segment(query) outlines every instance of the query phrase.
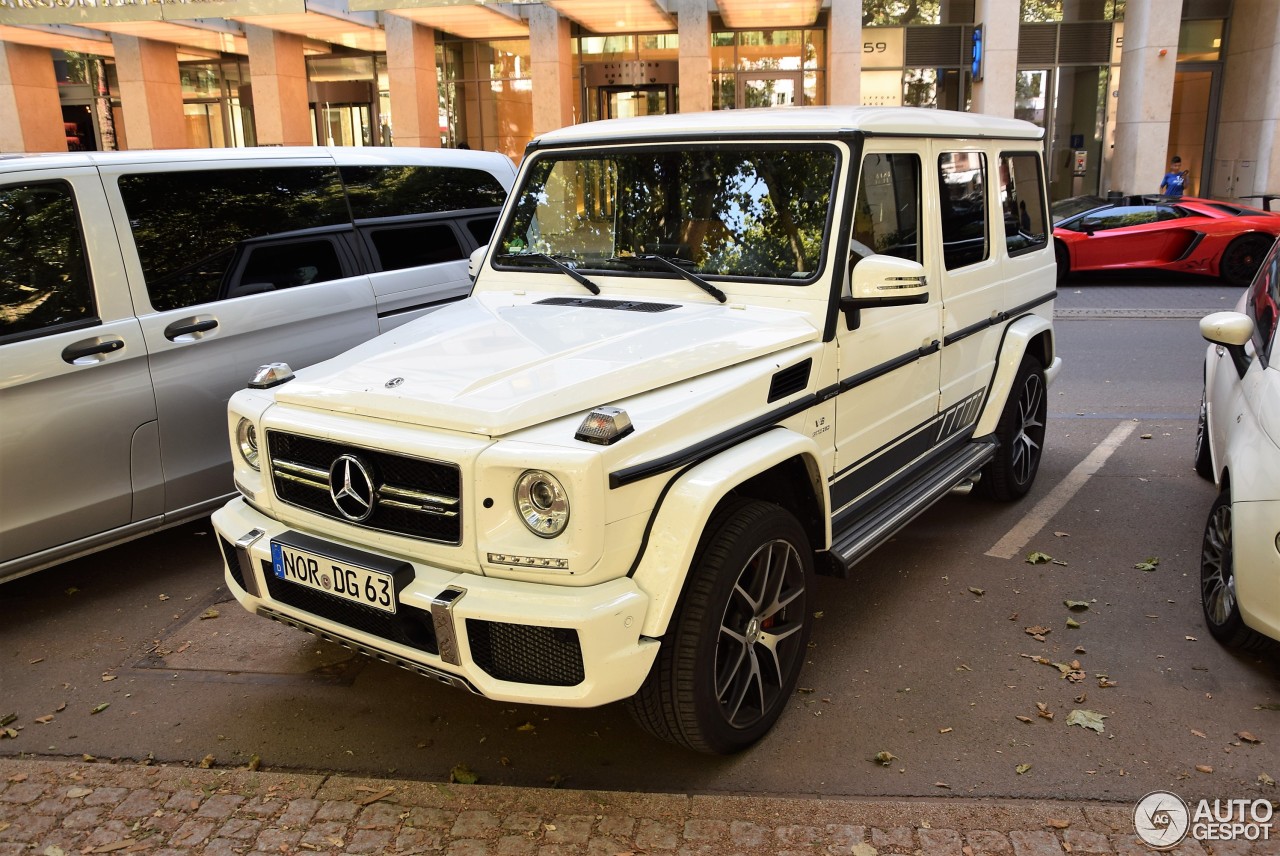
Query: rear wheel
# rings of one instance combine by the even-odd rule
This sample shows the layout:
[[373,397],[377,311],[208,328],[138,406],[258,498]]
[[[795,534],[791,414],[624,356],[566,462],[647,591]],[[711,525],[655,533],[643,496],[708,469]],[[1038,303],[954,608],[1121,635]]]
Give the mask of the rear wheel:
[[1237,599],[1233,543],[1232,504],[1229,490],[1223,490],[1215,500],[1206,523],[1202,544],[1201,571],[1201,597],[1204,616],[1211,634],[1223,644],[1253,650],[1271,646],[1270,640],[1245,625],[1241,616]]
[[1207,391],[1202,393],[1195,440],[1194,457],[1194,465],[1196,473],[1205,479],[1212,481],[1214,476],[1210,443],[1208,434],[1207,419]]
[[984,469],[979,483],[980,493],[1003,502],[1019,499],[1029,491],[1037,475],[1043,447],[1047,409],[1046,383],[1040,360],[1027,353],[1022,361],[995,432],[1000,445],[994,458]]
[[803,663],[811,626],[812,552],[804,530],[792,515],[770,502],[744,501],[731,503],[712,519],[690,572],[690,578],[650,675],[629,705],[635,721],[655,736],[701,752],[724,754],[739,751],[761,738],[779,717],[793,693]]
[[1244,287],[1250,284],[1263,259],[1273,243],[1273,239],[1268,236],[1254,233],[1238,236],[1224,251],[1219,262],[1219,273],[1221,278],[1232,285]]

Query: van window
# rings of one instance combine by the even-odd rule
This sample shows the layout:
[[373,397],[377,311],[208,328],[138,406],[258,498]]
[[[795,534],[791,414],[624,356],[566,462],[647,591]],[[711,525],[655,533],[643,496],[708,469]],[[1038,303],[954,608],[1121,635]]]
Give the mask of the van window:
[[491,241],[497,222],[497,216],[475,217],[466,222],[466,228],[478,246],[485,246]]
[[502,206],[507,194],[496,178],[483,170],[452,167],[412,166],[344,166],[340,168],[350,201],[353,218],[357,220],[382,217],[444,212],[458,210]]
[[1012,256],[1047,245],[1048,240],[1038,152],[1021,153],[1001,153],[999,166],[1000,196],[1003,214],[1007,252]]
[[940,154],[938,168],[940,209],[945,269],[951,270],[985,260],[989,255],[987,232],[986,171],[986,157],[984,153],[964,151]]
[[376,261],[377,268],[383,272],[464,259],[466,255],[453,230],[446,222],[414,224],[407,226],[372,229],[369,233],[378,257]]
[[47,182],[0,187],[0,339],[28,337],[74,325],[84,326],[98,320],[86,264],[79,222],[70,185],[64,182]]
[[858,259],[871,254],[889,255],[922,262],[920,242],[920,160],[915,154],[871,154],[864,157],[856,198],[853,229],[853,253]]
[[[242,243],[281,233],[350,224],[347,206],[336,167],[275,167],[155,172],[120,176],[119,188],[128,215],[152,306],[159,312],[215,301],[249,281],[229,282],[229,274],[239,268],[244,254],[253,247]],[[337,265],[325,265],[314,282],[341,275]]]

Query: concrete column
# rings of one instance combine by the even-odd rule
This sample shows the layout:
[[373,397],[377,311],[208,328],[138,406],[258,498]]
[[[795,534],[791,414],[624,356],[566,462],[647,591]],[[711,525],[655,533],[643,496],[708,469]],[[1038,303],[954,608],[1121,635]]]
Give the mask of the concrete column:
[[0,124],[0,152],[51,152],[67,150],[57,84],[49,49],[13,43],[0,42],[0,116],[6,117]]
[[112,34],[126,139],[131,149],[161,149],[190,147],[186,132],[176,48],[173,44],[119,34]]
[[385,17],[385,27],[393,140],[395,146],[438,147],[442,144],[439,127],[439,100],[434,29],[419,25],[411,20],[388,13]]
[[972,112],[1013,118],[1016,100],[1017,61],[1020,19],[1020,0],[976,0],[975,22],[983,25],[983,81],[974,81],[972,89]]
[[255,128],[258,145],[312,145],[312,128],[310,120],[306,70],[302,37],[280,32],[247,23],[245,29],[248,42]]
[[706,0],[676,0],[675,5],[678,18],[679,53],[679,100],[681,113],[711,111],[711,86],[710,21]]
[[831,0],[828,40],[827,82],[828,102],[833,105],[860,105],[860,80],[862,65],[862,0]]
[[1126,10],[1114,149],[1112,157],[1110,189],[1129,194],[1157,192],[1170,156],[1167,151],[1182,5],[1182,0],[1126,4]]
[[533,133],[536,135],[573,124],[574,120],[573,106],[578,100],[573,89],[570,21],[548,6],[539,3],[529,9],[529,22],[532,84],[535,95],[533,99]]
[[[1280,191],[1280,101],[1272,94],[1280,91],[1280,16],[1276,15],[1274,0],[1235,0],[1221,93],[1220,116],[1215,145],[1214,186],[1224,190],[1235,166],[1238,178],[1230,189],[1236,197]],[[1251,182],[1246,171],[1238,169],[1240,161],[1253,162],[1255,170]],[[1212,195],[1202,184],[1201,195]],[[1258,200],[1248,200],[1249,204],[1257,204]]]

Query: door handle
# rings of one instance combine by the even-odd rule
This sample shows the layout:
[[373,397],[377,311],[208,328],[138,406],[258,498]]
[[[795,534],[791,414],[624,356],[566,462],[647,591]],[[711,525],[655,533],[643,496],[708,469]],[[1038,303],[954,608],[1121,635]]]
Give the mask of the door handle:
[[74,343],[65,347],[61,353],[62,360],[70,364],[89,364],[78,362],[88,357],[108,354],[123,349],[125,344],[123,340],[118,338],[88,340]]
[[179,337],[207,332],[218,327],[219,323],[216,319],[208,318],[204,319],[185,319],[171,323],[164,330],[164,336],[171,341],[176,341]]

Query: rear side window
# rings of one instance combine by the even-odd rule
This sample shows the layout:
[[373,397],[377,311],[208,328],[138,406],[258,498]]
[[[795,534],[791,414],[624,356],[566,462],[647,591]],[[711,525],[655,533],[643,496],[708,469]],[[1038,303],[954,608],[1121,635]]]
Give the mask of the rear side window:
[[976,263],[989,257],[989,245],[987,233],[986,170],[986,155],[980,152],[950,152],[940,155],[938,165],[939,192],[944,262],[946,269],[951,270]]
[[377,254],[378,268],[383,271],[389,271],[459,260],[466,257],[455,233],[447,223],[436,222],[396,227],[370,229],[369,235]]
[[888,255],[922,262],[920,242],[920,159],[914,154],[877,154],[868,154],[863,161],[855,205],[853,229],[853,253],[860,258],[872,254]]
[[495,177],[482,170],[452,167],[414,166],[343,166],[340,171],[350,199],[352,216],[357,220],[415,214],[437,213],[458,210],[502,206],[507,193]]
[[[132,229],[152,307],[160,312],[206,303],[231,296],[249,281],[241,277],[233,284],[232,274],[243,267],[245,254],[255,250],[255,239],[278,238],[280,243],[296,245],[311,239],[307,231],[351,224],[337,168],[331,167],[282,167],[158,172],[120,176],[119,188]],[[320,263],[314,283],[342,275],[336,265]]]
[[1103,231],[1153,223],[1161,219],[1172,219],[1172,214],[1162,218],[1160,209],[1154,206],[1122,206],[1086,216],[1068,228],[1077,231]]
[[1003,213],[1006,246],[1009,255],[1013,256],[1040,248],[1047,244],[1046,216],[1039,155],[1033,152],[1023,153],[1001,153],[999,166],[1000,196]]
[[79,221],[71,189],[67,183],[58,181],[0,187],[0,340],[26,338],[74,326],[85,326],[98,320],[86,264]]

